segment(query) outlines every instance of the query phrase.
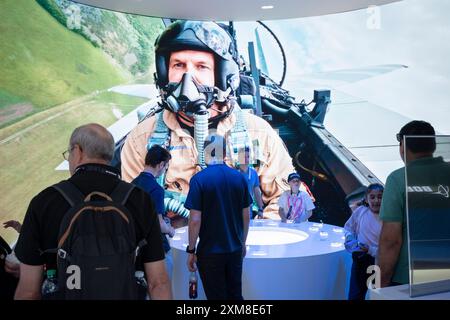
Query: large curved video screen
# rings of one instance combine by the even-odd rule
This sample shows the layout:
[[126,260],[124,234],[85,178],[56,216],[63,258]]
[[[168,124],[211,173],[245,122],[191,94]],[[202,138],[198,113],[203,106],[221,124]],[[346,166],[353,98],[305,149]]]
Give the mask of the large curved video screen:
[[[68,139],[74,127],[94,121],[109,128],[149,100],[158,93],[149,89],[154,80],[154,41],[165,27],[162,19],[121,13],[90,7],[65,0],[1,0],[0,8],[0,222],[11,220],[22,221],[30,200],[44,188],[70,176],[67,170],[55,170],[63,161],[62,153],[67,149]],[[254,43],[258,68],[277,83],[284,77],[283,85],[298,102],[311,100],[315,89],[332,89],[331,104],[325,119],[325,127],[383,182],[390,171],[401,166],[395,134],[402,125],[415,118],[430,121],[440,134],[450,134],[448,103],[450,99],[450,43],[442,40],[450,38],[450,23],[447,16],[450,6],[446,0],[423,1],[407,0],[380,7],[324,16],[264,22],[278,38],[281,48],[268,30],[256,22],[236,22],[237,46],[244,62],[249,63],[248,42]],[[17,233],[0,225],[0,235],[10,243],[15,241]],[[120,128],[127,132],[133,128]]]

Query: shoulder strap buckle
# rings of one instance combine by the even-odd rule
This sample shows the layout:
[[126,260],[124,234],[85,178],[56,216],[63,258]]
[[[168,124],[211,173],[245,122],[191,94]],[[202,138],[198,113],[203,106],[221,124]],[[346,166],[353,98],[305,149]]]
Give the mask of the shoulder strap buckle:
[[67,252],[64,250],[60,248],[59,248],[57,252],[58,257],[62,259],[66,259],[67,255]]

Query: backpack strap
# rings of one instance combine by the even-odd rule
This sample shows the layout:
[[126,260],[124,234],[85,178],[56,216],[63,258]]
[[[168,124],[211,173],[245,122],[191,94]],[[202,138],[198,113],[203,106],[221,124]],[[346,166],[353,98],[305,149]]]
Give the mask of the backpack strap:
[[52,186],[55,189],[59,192],[70,205],[72,207],[77,204],[83,202],[85,197],[77,187],[72,183],[67,180],[64,180]]
[[[65,180],[51,186],[61,194],[71,207],[73,207],[77,204],[84,202],[85,197],[77,187],[72,183],[67,180]],[[52,254],[57,254],[61,257],[66,258],[65,252],[61,252],[60,248],[53,248],[45,250],[40,250],[40,256],[47,253]]]
[[135,187],[134,185],[127,183],[123,181],[119,181],[119,182],[111,194],[111,198],[115,201],[122,204],[124,206],[128,199],[131,193]]
[[[120,203],[124,206],[135,187],[133,184],[127,183],[123,181],[119,181],[118,185],[116,187],[111,194],[111,198],[115,201]],[[145,240],[147,239],[143,239],[138,242],[138,243],[135,250],[135,257],[137,256],[141,248],[148,244],[149,243]]]

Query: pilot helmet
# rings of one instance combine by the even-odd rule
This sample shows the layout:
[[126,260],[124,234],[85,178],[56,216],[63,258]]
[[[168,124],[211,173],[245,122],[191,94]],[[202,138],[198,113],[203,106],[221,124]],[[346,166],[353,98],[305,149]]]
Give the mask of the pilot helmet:
[[158,38],[155,43],[155,63],[156,67],[155,82],[158,88],[163,91],[163,99],[164,97],[164,91],[168,92],[168,65],[171,53],[183,50],[195,50],[211,52],[214,54],[215,62],[215,101],[222,101],[227,100],[228,96],[233,95],[239,84],[239,69],[237,61],[237,51],[229,33],[216,23],[212,22],[196,21],[180,21],[173,22]]

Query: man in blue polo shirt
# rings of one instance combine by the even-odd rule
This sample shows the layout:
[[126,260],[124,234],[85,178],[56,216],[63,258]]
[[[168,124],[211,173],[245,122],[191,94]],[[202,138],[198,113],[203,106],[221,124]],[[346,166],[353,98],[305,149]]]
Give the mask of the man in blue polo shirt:
[[[190,188],[185,205],[190,210],[189,225],[189,244],[186,250],[189,254],[188,259],[188,269],[192,272],[198,268],[206,295],[209,300],[242,300],[242,265],[246,252],[245,244],[249,226],[249,207],[252,203],[245,178],[238,171],[227,166],[224,162],[224,156],[226,152],[226,146],[224,138],[218,135],[211,135],[205,142],[205,159],[208,166],[190,179]],[[200,240],[197,249],[196,244],[198,236]]]
[[139,174],[131,183],[135,185],[147,192],[150,196],[154,204],[159,219],[165,255],[166,266],[169,277],[171,277],[173,263],[170,249],[170,245],[166,237],[166,233],[172,238],[175,232],[173,227],[164,220],[165,213],[164,200],[164,190],[158,183],[156,179],[166,171],[171,157],[170,153],[165,149],[158,145],[153,145],[148,151],[145,158],[145,164],[144,171]]

